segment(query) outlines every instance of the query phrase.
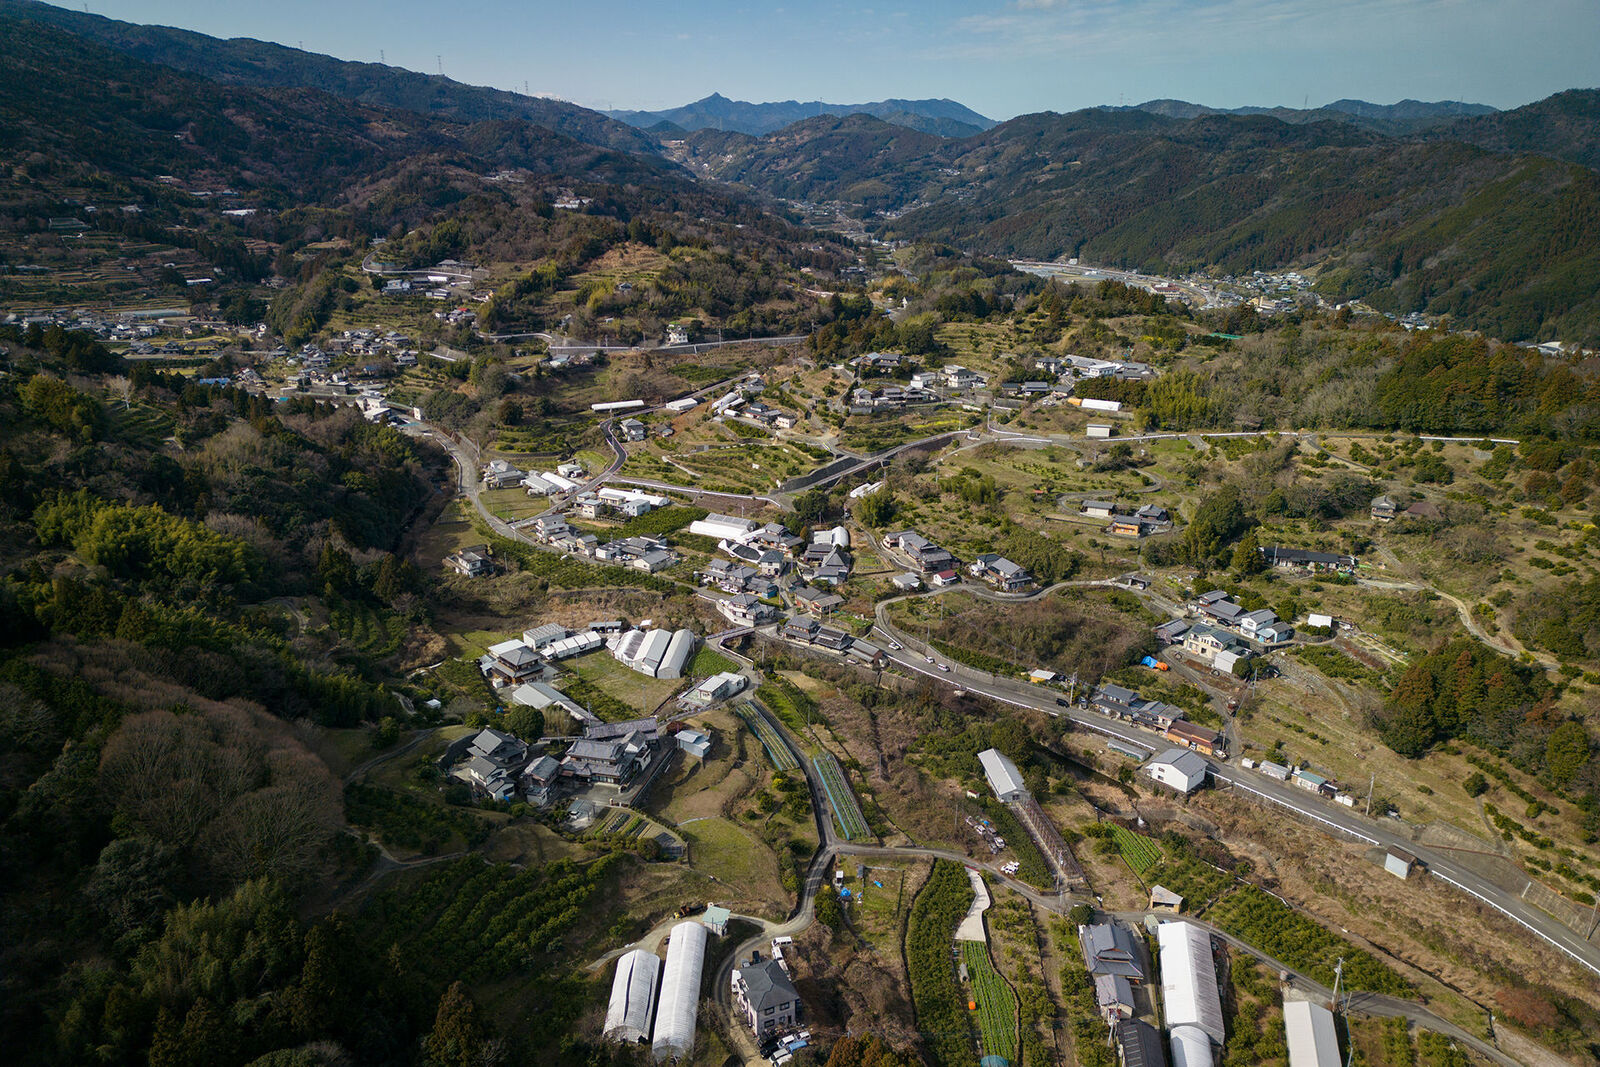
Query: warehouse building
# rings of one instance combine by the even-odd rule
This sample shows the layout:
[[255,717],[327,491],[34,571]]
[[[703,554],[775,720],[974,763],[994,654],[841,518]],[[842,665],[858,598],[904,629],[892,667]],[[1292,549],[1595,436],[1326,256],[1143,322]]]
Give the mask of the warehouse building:
[[663,630],[631,630],[618,638],[613,648],[613,657],[637,672],[659,678],[677,678],[682,676],[685,667],[694,650],[696,638],[689,629],[681,629],[674,632]]
[[1283,1010],[1288,1046],[1289,1067],[1338,1067],[1342,1064],[1333,1014],[1327,1009],[1307,1001],[1285,1001]]
[[670,1059],[686,1059],[693,1053],[704,955],[709,935],[707,928],[698,921],[688,920],[672,927],[655,1020],[652,1048],[654,1058],[658,1063]]
[[990,748],[979,753],[979,759],[989,784],[998,799],[1005,803],[1009,803],[1026,795],[1027,791],[1020,772],[1014,763],[996,749]]
[[690,524],[689,533],[714,539],[718,541],[727,540],[742,542],[751,534],[760,528],[760,524],[748,519],[722,514],[713,513]]
[[607,1040],[640,1044],[649,1039],[661,966],[658,956],[637,948],[618,959],[602,1036]]
[[1163,1002],[1172,1050],[1172,1067],[1211,1067],[1214,1062],[1213,1045],[1220,1048],[1225,1042],[1226,1032],[1210,936],[1206,930],[1185,922],[1167,922],[1158,927]]

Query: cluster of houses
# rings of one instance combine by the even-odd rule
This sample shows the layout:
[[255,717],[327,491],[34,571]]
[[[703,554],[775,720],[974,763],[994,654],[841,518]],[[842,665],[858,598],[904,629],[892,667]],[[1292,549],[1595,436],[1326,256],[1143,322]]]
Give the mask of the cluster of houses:
[[[797,424],[798,418],[793,414],[773,407],[755,399],[765,391],[765,380],[758,374],[752,373],[711,404],[713,417],[725,418],[730,417],[740,418],[770,430],[791,429]],[[694,407],[693,401],[688,397],[667,407],[680,413]],[[685,407],[674,406],[687,403]]]
[[779,633],[782,638],[839,653],[874,669],[881,669],[887,662],[886,653],[876,645],[840,629],[824,625],[816,618],[801,614],[785,622]]
[[1183,620],[1173,620],[1155,628],[1155,634],[1165,645],[1181,644],[1187,654],[1221,671],[1232,672],[1236,664],[1259,651],[1283,646],[1293,639],[1295,632],[1290,624],[1278,618],[1271,609],[1264,608],[1248,611],[1223,590],[1211,590],[1197,597],[1190,606],[1202,621],[1191,625]]
[[597,650],[605,643],[606,636],[621,629],[621,622],[595,622],[582,631],[574,632],[558,624],[548,624],[525,630],[522,636],[491,646],[479,660],[479,668],[492,685],[498,688],[514,688],[529,682],[549,680],[560,673],[554,666],[558,661]]
[[1268,564],[1277,569],[1306,572],[1331,572],[1354,574],[1360,563],[1354,555],[1332,553],[1282,547],[1263,547],[1259,550]]
[[[907,385],[889,384],[875,389],[860,385],[851,392],[849,413],[858,415],[902,407],[908,404],[936,402],[944,398],[942,394],[975,392],[988,386],[987,376],[960,365],[951,364],[935,370],[922,370],[911,373]],[[895,374],[906,365],[899,355],[891,353],[870,353],[856,361],[858,371],[886,374]]]
[[484,489],[501,489],[522,486],[530,496],[552,496],[571,492],[577,489],[586,472],[582,464],[572,461],[561,464],[554,471],[536,472],[524,472],[507,460],[495,459],[483,466],[482,485]]
[[1113,502],[1093,500],[1086,500],[1080,503],[1080,513],[1091,518],[1106,519],[1108,523],[1103,532],[1116,536],[1143,537],[1171,530],[1172,522],[1169,510],[1157,504],[1144,504],[1135,509]]
[[562,552],[650,573],[655,573],[677,564],[678,558],[664,539],[646,535],[635,535],[602,543],[596,535],[578,531],[568,523],[565,516],[557,512],[550,512],[536,518],[532,525],[535,536],[541,541]]
[[[624,792],[667,758],[674,747],[666,743],[659,719],[650,717],[615,723],[589,722],[559,758],[500,730],[486,727],[451,744],[439,761],[451,777],[470,786],[476,795],[500,801],[513,801],[520,798],[537,807],[547,807],[563,788],[576,792],[603,785]],[[683,731],[704,738],[698,731]]]
[[1225,741],[1219,733],[1204,726],[1187,721],[1184,710],[1160,701],[1145,699],[1135,691],[1113,683],[1106,683],[1094,690],[1090,698],[1090,706],[1101,714],[1159,733],[1171,744],[1206,755],[1216,755],[1223,751]]
[[902,531],[886,534],[882,540],[884,549],[898,551],[910,560],[920,574],[927,576],[927,583],[935,587],[957,583],[961,580],[958,571],[959,561],[950,552],[913,530]]
[[1142,362],[1107,360],[1071,355],[1061,357],[1041,356],[1034,360],[1033,367],[1062,382],[1099,378],[1113,378],[1123,380],[1142,380],[1154,377],[1157,371],[1150,365]]
[[[898,551],[916,567],[918,573],[898,576],[892,581],[897,588],[908,591],[917,589],[925,579],[930,586],[940,587],[957,583],[961,580],[959,569],[961,562],[951,553],[914,530],[902,530],[885,535],[881,542],[885,549]],[[1033,584],[1033,578],[1022,566],[997,553],[985,553],[980,555],[967,567],[970,574],[1002,591],[1015,592]]]

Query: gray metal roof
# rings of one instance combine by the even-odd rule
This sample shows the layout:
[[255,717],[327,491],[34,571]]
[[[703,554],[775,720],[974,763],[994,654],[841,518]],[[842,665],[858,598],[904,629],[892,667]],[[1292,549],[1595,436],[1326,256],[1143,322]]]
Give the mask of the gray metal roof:
[[746,987],[746,1000],[757,1011],[791,1002],[798,996],[794,986],[778,961],[770,959],[740,968],[739,974]]

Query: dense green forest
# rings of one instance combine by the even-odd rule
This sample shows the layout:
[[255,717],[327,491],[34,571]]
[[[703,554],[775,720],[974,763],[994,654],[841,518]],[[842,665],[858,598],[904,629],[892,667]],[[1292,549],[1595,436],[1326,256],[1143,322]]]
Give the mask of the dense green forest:
[[1594,173],[1600,93],[1568,92],[1516,111],[1464,119],[1411,136],[1387,136],[1341,121],[1288,123],[1263,115],[1201,114],[1176,118],[1130,109],[1023,116],[959,141],[930,137],[863,116],[814,118],[761,138],[704,130],[687,137],[689,159],[721,178],[791,200],[843,202],[864,214],[895,209],[890,221],[874,222],[884,236],[948,242],[998,255],[1040,258],[1080,256],[1092,262],[1169,274],[1204,268],[1221,274],[1317,265],[1319,288],[1330,297],[1362,299],[1386,312],[1426,311],[1509,340],[1559,338],[1593,344],[1600,338],[1600,305],[1588,283],[1600,262],[1595,223],[1600,207],[1600,178]]

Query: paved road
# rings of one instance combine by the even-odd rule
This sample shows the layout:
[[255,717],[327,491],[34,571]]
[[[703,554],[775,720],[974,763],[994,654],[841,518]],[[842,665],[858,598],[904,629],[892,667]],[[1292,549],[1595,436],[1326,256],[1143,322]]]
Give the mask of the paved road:
[[[1286,808],[1327,832],[1376,847],[1404,849],[1417,857],[1428,868],[1429,875],[1506,915],[1530,934],[1600,976],[1600,948],[1560,922],[1455,861],[1448,853],[1427,847],[1415,839],[1418,830],[1399,820],[1368,818],[1342,806],[1324,800],[1290,784],[1220,762],[1207,761],[1214,782],[1254,799]],[[896,628],[883,610],[878,617],[879,628],[906,648],[885,654],[904,670],[963,688],[991,699],[1069,719],[1085,729],[1148,749],[1164,747],[1165,743],[1158,734],[1112,720],[1088,710],[1057,705],[1054,691],[974,670],[958,663],[948,663],[949,672],[939,670],[915,650],[924,648],[921,640]],[[934,653],[938,663],[946,659]]]

